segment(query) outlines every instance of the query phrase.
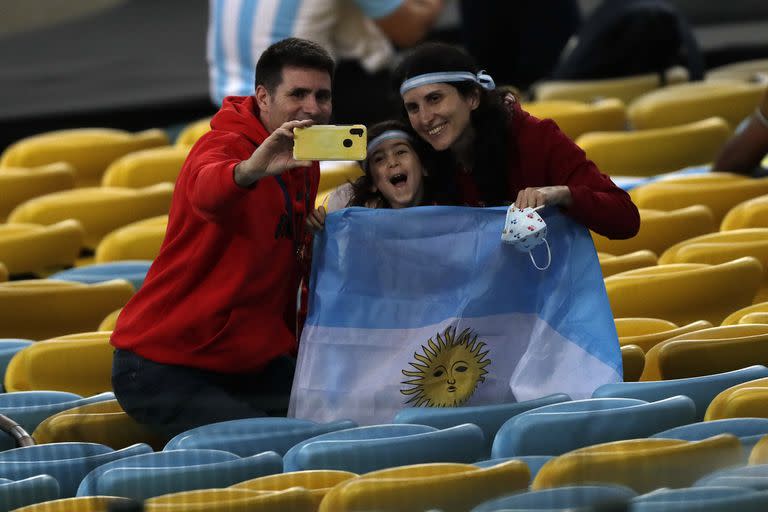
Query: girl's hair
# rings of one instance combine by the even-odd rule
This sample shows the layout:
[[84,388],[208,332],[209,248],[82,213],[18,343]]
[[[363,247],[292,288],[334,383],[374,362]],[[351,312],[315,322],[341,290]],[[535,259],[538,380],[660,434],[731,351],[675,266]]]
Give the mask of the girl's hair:
[[[473,160],[472,176],[477,184],[483,201],[489,206],[505,203],[508,188],[507,175],[509,152],[510,111],[503,106],[503,92],[495,90],[488,91],[473,81],[444,82],[456,88],[461,95],[466,97],[476,90],[479,95],[479,106],[471,114],[471,120],[475,133],[472,156]],[[401,85],[406,79],[432,72],[468,71],[476,75],[480,69],[474,59],[462,49],[445,43],[432,42],[420,45],[405,56],[393,74],[393,86],[398,92]],[[437,193],[443,201],[454,202],[458,200],[453,171],[458,167],[458,162],[450,150],[437,153],[437,168],[440,172]],[[404,106],[401,111],[406,123],[410,125]]]
[[[373,179],[371,175],[370,166],[367,160],[360,162],[365,174],[351,183],[352,189],[352,196],[347,206],[357,206],[381,208],[390,208],[389,204],[379,190],[374,191]],[[433,157],[434,151],[414,133],[410,126],[396,120],[388,120],[373,125],[367,131],[368,140],[372,140],[386,131],[391,130],[400,130],[409,134],[412,138],[408,142],[413,149],[425,169],[429,169],[429,163]],[[429,176],[423,176],[424,194],[423,202],[426,202],[429,196]],[[367,155],[369,159],[371,155]]]

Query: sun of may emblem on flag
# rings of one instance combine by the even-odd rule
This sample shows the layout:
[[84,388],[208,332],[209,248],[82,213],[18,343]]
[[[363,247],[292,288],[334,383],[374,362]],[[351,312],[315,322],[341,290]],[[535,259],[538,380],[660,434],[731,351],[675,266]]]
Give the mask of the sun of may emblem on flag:
[[468,328],[463,330],[457,337],[455,327],[448,327],[442,334],[438,333],[433,341],[432,337],[421,347],[423,353],[414,352],[414,361],[409,363],[415,370],[402,370],[403,374],[411,379],[400,382],[411,387],[401,390],[402,394],[411,397],[405,402],[414,406],[439,407],[451,407],[460,406],[471,397],[479,384],[485,381],[486,368],[492,361],[486,357],[490,350],[482,351],[486,344],[477,340],[478,336]]

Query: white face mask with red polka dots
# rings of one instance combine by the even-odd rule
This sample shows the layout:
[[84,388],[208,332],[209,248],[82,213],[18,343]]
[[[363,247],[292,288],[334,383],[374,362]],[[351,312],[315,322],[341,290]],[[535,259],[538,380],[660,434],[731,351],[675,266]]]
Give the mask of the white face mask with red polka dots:
[[[504,226],[501,238],[503,242],[508,243],[514,246],[522,252],[528,252],[534,266],[539,270],[546,270],[549,266],[551,262],[551,254],[549,246],[546,240],[547,227],[545,222],[536,211],[543,207],[532,208],[528,207],[521,210],[513,204],[508,209]],[[540,244],[545,244],[547,251],[547,263],[541,268],[536,262],[532,250]]]

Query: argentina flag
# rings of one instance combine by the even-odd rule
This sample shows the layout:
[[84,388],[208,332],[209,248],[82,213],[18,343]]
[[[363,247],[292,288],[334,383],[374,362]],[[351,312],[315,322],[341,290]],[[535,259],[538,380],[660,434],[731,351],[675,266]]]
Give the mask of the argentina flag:
[[[448,407],[522,401],[562,391],[574,399],[587,398],[600,385],[621,380],[622,370],[619,344],[596,252],[587,229],[551,207],[539,212],[547,224],[547,239],[551,252],[551,265],[546,271],[537,270],[526,253],[500,241],[507,208],[421,207],[398,210],[351,208],[328,214],[323,232],[316,236],[310,285],[309,315],[301,337],[289,415],[322,422],[346,418],[363,425],[389,423],[403,406]],[[546,248],[540,244],[533,253],[539,261],[546,260]]]

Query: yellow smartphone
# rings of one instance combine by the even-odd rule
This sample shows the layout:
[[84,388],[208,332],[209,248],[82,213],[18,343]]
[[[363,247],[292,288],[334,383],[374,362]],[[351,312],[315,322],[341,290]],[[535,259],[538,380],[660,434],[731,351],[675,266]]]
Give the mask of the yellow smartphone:
[[315,125],[305,128],[294,128],[294,140],[293,157],[298,160],[317,160],[328,161],[351,160],[362,160],[366,159],[367,131],[365,125]]

